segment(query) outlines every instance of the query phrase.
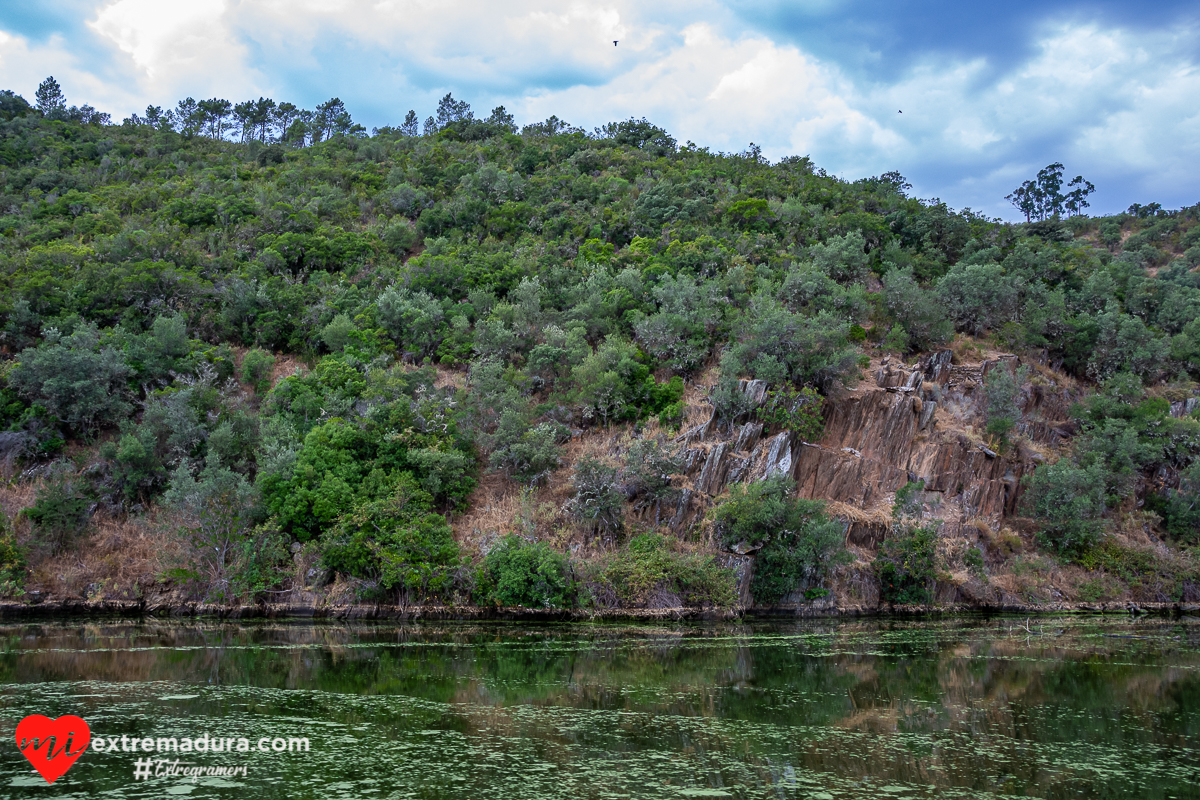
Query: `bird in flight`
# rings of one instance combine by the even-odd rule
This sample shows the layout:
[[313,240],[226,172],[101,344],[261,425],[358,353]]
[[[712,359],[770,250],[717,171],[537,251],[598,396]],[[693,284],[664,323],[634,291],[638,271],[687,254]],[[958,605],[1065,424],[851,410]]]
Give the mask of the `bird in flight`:
[[902,110],[898,110],[898,113],[903,113]]
[[618,40],[614,40],[613,43],[615,48],[617,46],[618,42]]

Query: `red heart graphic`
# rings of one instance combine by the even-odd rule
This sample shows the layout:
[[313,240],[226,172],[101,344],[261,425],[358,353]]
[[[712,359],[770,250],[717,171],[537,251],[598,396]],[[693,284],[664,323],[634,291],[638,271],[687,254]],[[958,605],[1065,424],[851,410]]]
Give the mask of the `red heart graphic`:
[[67,771],[87,748],[91,738],[89,726],[82,718],[72,715],[65,715],[53,720],[43,715],[29,715],[17,725],[15,737],[19,749],[48,783],[52,784]]

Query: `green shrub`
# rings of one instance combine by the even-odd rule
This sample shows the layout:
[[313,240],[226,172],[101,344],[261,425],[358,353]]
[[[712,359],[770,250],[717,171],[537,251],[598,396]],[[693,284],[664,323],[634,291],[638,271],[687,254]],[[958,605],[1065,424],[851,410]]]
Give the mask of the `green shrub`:
[[[259,516],[258,493],[245,477],[223,466],[215,453],[210,452],[202,470],[194,478],[186,463],[181,463],[172,476],[170,486],[163,496],[164,504],[178,513],[183,536],[191,548],[190,565],[207,601],[230,602],[248,591],[256,593],[266,586],[262,584],[266,564],[280,565],[287,556],[281,549],[288,542],[274,527],[260,531],[257,536],[250,535]],[[282,573],[278,573],[266,585],[277,583]]]
[[1186,584],[1200,585],[1200,560],[1194,550],[1160,552],[1153,548],[1122,546],[1109,537],[1087,551],[1077,561],[1084,568],[1125,582],[1136,597],[1150,601],[1167,602],[1178,602],[1184,599]]
[[658,420],[660,427],[672,431],[676,431],[681,427],[684,420],[685,410],[685,404],[683,400],[667,405],[659,413]]
[[391,496],[356,507],[321,536],[321,558],[326,567],[353,577],[375,581],[385,590],[398,592],[407,603],[447,597],[458,587],[462,570],[462,560],[450,527],[442,515],[433,512],[433,498],[417,486],[410,476],[404,476]]
[[776,426],[796,434],[803,442],[819,442],[824,430],[825,424],[822,413],[824,398],[812,387],[806,386],[797,388],[789,383],[768,391],[764,403],[755,411],[758,417],[767,427]]
[[1181,473],[1178,488],[1168,491],[1163,495],[1147,495],[1147,508],[1160,514],[1164,521],[1166,529],[1173,539],[1184,544],[1200,544],[1200,459]]
[[485,557],[476,577],[476,597],[480,603],[505,607],[520,606],[539,608],[568,608],[575,604],[575,581],[565,556],[543,542],[530,543],[511,533],[494,546]]
[[987,432],[999,437],[1002,445],[1007,443],[1008,436],[1020,418],[1020,410],[1016,402],[1021,386],[1027,378],[1029,371],[1027,367],[1022,367],[1014,374],[1010,372],[1005,364],[1001,363],[988,372],[984,380],[987,403]]
[[573,495],[569,503],[571,514],[577,521],[586,525],[591,531],[612,533],[621,530],[623,523],[622,513],[625,498],[618,486],[618,470],[590,457],[584,457],[577,463],[572,479]]
[[819,588],[837,565],[849,560],[844,545],[844,528],[842,522],[824,515],[824,503],[789,497],[795,486],[786,476],[778,476],[747,486],[735,485],[728,496],[714,511],[713,522],[720,541],[726,548],[740,544],[747,549],[758,549],[750,588],[756,604],[775,603],[793,591]]
[[881,599],[891,604],[924,604],[933,599],[932,592],[937,573],[936,547],[937,543],[937,524],[922,526],[901,526],[893,529],[883,543],[874,562],[875,571],[880,583]]
[[244,383],[250,384],[256,394],[262,395],[271,389],[271,381],[274,364],[274,359],[271,354],[259,348],[249,350],[243,360],[241,378]]
[[904,352],[910,347],[924,351],[943,344],[953,335],[953,323],[947,317],[945,309],[932,293],[921,289],[914,277],[912,267],[898,267],[888,271],[883,279],[886,306],[897,321],[884,348]]
[[444,441],[441,447],[429,447],[409,450],[406,455],[408,462],[418,468],[420,486],[437,500],[458,509],[464,509],[469,497],[476,487],[477,463],[474,457],[464,452],[449,448]]
[[736,603],[736,577],[732,570],[720,566],[714,557],[701,554],[678,553],[670,549],[667,539],[658,533],[645,533],[632,537],[626,547],[586,566],[582,580],[591,604],[602,607],[634,608],[646,606],[665,596],[676,596],[683,605],[729,607]]
[[86,525],[93,503],[81,481],[68,476],[57,476],[45,482],[38,491],[34,504],[23,512],[32,523],[34,536],[39,546],[46,547],[52,555],[69,549]]
[[8,597],[18,594],[22,591],[27,571],[27,556],[24,548],[17,543],[15,531],[8,517],[0,509],[0,597]]
[[349,316],[345,314],[338,314],[321,330],[320,339],[331,353],[336,353],[344,349],[352,340],[352,335],[358,330]]
[[645,357],[633,344],[618,336],[608,336],[603,343],[572,370],[572,378],[576,385],[575,399],[581,407],[584,420],[590,423],[609,424],[615,422],[640,419],[651,414],[659,414],[664,408],[681,400],[684,390],[683,380],[677,376],[664,384],[657,384],[644,361]]
[[1039,521],[1043,529],[1038,535],[1038,543],[1070,559],[1077,558],[1098,542],[1104,528],[1101,517],[1106,510],[1105,497],[1106,474],[1101,465],[1095,464],[1086,469],[1077,466],[1068,459],[1064,459],[1055,464],[1039,466],[1032,475],[1025,478],[1027,488],[1023,500],[1024,508]]
[[979,547],[975,546],[968,549],[964,555],[964,564],[973,572],[977,574],[983,574],[985,565],[983,554]]
[[18,364],[7,375],[8,384],[30,401],[40,403],[51,414],[76,433],[90,433],[102,427],[114,425],[128,414],[132,407],[127,401],[126,381],[132,371],[117,348],[100,345],[100,336],[95,328],[83,327],[70,336],[60,339],[54,334],[36,348],[29,348],[21,352]]
[[502,469],[511,477],[528,482],[539,481],[560,465],[559,446],[569,438],[569,429],[557,422],[546,422],[530,428],[524,416],[515,408],[507,408],[502,412],[500,422],[492,441],[494,449],[489,459],[490,466],[494,469]]
[[916,516],[923,504],[923,493],[925,486],[924,478],[916,481],[909,481],[895,493],[893,508],[893,517],[898,520],[908,517]]
[[639,440],[632,444],[626,454],[625,463],[621,473],[623,491],[628,498],[635,501],[635,509],[641,510],[660,500],[673,498],[679,491],[671,485],[673,476],[683,470],[684,462],[679,449],[670,449],[661,438]]

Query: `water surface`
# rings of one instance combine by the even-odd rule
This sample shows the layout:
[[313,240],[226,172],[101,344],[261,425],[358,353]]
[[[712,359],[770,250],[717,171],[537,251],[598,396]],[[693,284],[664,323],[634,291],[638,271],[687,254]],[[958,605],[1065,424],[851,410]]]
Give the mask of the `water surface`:
[[[0,751],[0,797],[511,798],[930,798],[1200,798],[1200,619],[1065,617],[1033,620],[965,618],[931,621],[833,621],[689,625],[378,624],[78,622],[0,626]],[[310,753],[206,753],[172,757],[195,766],[245,766],[244,778],[133,778],[138,753],[89,751],[51,788],[31,769],[12,739],[17,722],[32,714],[78,714],[97,737],[308,737]]]

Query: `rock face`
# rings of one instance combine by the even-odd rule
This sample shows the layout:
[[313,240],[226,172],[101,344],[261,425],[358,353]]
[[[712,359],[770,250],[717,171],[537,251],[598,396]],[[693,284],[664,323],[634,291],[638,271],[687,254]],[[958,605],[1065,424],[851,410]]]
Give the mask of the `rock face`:
[[[929,354],[918,365],[882,364],[872,372],[873,383],[825,405],[826,429],[820,443],[800,442],[787,430],[765,437],[762,425],[753,422],[732,426],[713,419],[679,438],[696,446],[685,453],[686,470],[695,477],[694,495],[702,503],[726,490],[729,485],[784,474],[796,479],[801,497],[841,502],[869,513],[887,512],[895,491],[911,481],[922,480],[935,513],[951,529],[977,517],[994,522],[1017,511],[1022,477],[1036,467],[1042,456],[1015,447],[1000,455],[978,436],[985,421],[984,378],[992,368],[1015,369],[1016,357],[1004,356],[975,365],[953,365],[950,350]],[[1075,398],[1072,391],[1043,382],[1027,384],[1018,400],[1023,412],[1017,430],[1037,443],[1053,445],[1075,432],[1066,412]],[[752,408],[763,401],[766,392],[760,381],[743,381],[740,388]],[[858,525],[849,538],[870,546],[884,531],[868,534]]]

